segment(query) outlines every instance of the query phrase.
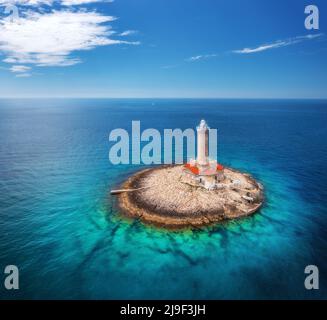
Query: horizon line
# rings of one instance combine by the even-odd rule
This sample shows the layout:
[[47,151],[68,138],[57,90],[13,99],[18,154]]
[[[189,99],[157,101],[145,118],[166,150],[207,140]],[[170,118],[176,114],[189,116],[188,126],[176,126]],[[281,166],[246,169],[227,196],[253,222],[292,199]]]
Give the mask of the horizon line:
[[0,99],[59,99],[111,99],[115,100],[132,99],[148,99],[167,100],[171,99],[198,100],[202,99],[203,100],[327,100],[327,97],[200,97],[151,97],[147,96],[141,97],[121,97],[99,96],[22,96],[18,97],[12,96],[0,96]]

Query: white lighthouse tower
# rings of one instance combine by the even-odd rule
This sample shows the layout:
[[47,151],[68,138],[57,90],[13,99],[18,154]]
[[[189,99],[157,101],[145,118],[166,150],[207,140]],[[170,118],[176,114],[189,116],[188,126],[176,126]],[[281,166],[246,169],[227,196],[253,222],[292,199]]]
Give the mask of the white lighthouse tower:
[[219,188],[219,184],[224,178],[224,167],[216,161],[218,159],[209,159],[209,135],[210,129],[207,124],[205,120],[201,120],[199,125],[196,127],[197,133],[197,155],[196,159],[190,159],[190,162],[184,165],[184,170],[185,174],[183,178],[185,178],[187,183],[191,184],[194,183],[199,186],[201,186],[209,190],[213,190]]
[[202,166],[206,166],[208,165],[209,157],[209,128],[205,120],[201,120],[199,125],[197,128],[197,161],[198,165]]

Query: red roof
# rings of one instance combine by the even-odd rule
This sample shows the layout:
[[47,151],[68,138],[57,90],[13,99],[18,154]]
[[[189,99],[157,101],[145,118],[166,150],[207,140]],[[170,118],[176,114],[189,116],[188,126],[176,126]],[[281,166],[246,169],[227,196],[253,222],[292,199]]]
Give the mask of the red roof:
[[188,163],[183,166],[194,174],[198,175],[199,174],[199,170],[196,166],[192,166]]
[[[194,174],[197,175],[199,175],[199,168],[196,166],[191,166],[191,164],[190,163],[186,163],[184,166],[184,168],[188,170]],[[220,164],[217,164],[217,171],[222,171],[224,168],[224,166]]]
[[217,170],[220,171],[224,169],[223,165],[219,164],[217,164]]

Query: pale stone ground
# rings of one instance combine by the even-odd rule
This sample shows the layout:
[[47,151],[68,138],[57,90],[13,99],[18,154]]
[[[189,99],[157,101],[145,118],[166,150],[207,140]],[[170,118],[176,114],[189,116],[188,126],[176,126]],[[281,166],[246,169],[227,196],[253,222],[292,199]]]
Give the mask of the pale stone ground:
[[[229,207],[232,212],[231,208],[235,206],[240,211],[247,212],[251,206],[241,195],[249,195],[257,200],[255,202],[261,201],[261,191],[255,181],[251,179],[247,176],[239,172],[228,169],[224,170],[225,179],[222,183],[223,189],[209,191],[201,187],[192,184],[190,180],[184,178],[183,169],[182,165],[169,168],[165,168],[153,171],[141,180],[140,187],[150,187],[141,191],[140,198],[149,203],[155,203],[158,210],[169,210],[178,212],[182,214],[224,211],[224,208]],[[235,180],[239,181],[236,187],[232,185]]]
[[[226,219],[231,219],[248,215],[253,213],[259,209],[263,202],[263,187],[247,174],[242,173],[229,168],[224,169],[225,180],[221,182],[222,189],[209,191],[197,185],[185,177],[182,166],[172,166],[170,167],[162,167],[146,170],[133,176],[126,181],[123,188],[128,189],[137,187],[143,189],[129,193],[122,193],[119,197],[119,201],[120,207],[125,214],[132,217],[136,217],[147,222],[174,227],[195,226],[205,225]],[[255,200],[250,202],[241,196],[251,197]]]

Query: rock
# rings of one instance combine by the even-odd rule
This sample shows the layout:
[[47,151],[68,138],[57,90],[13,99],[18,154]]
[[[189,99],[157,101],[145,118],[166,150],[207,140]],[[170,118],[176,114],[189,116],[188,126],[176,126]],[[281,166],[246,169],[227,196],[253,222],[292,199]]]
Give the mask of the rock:
[[[162,227],[173,228],[191,228],[195,226],[200,227],[206,225],[215,223],[227,219],[232,219],[242,217],[253,213],[261,207],[263,200],[263,193],[258,184],[250,175],[239,172],[233,169],[225,168],[224,170],[225,180],[219,183],[214,190],[207,190],[204,188],[198,188],[182,181],[183,169],[181,165],[175,165],[171,166],[163,166],[145,170],[137,173],[129,179],[122,185],[121,189],[131,189],[131,185],[135,189],[140,189],[133,192],[123,193],[118,195],[119,199],[119,204],[122,214],[131,217],[139,216],[134,208],[138,208],[142,215],[141,220],[146,223],[154,224]],[[243,186],[247,186],[247,191],[240,188],[233,191],[228,187],[231,181],[237,181]],[[239,201],[243,198],[247,202]]]

